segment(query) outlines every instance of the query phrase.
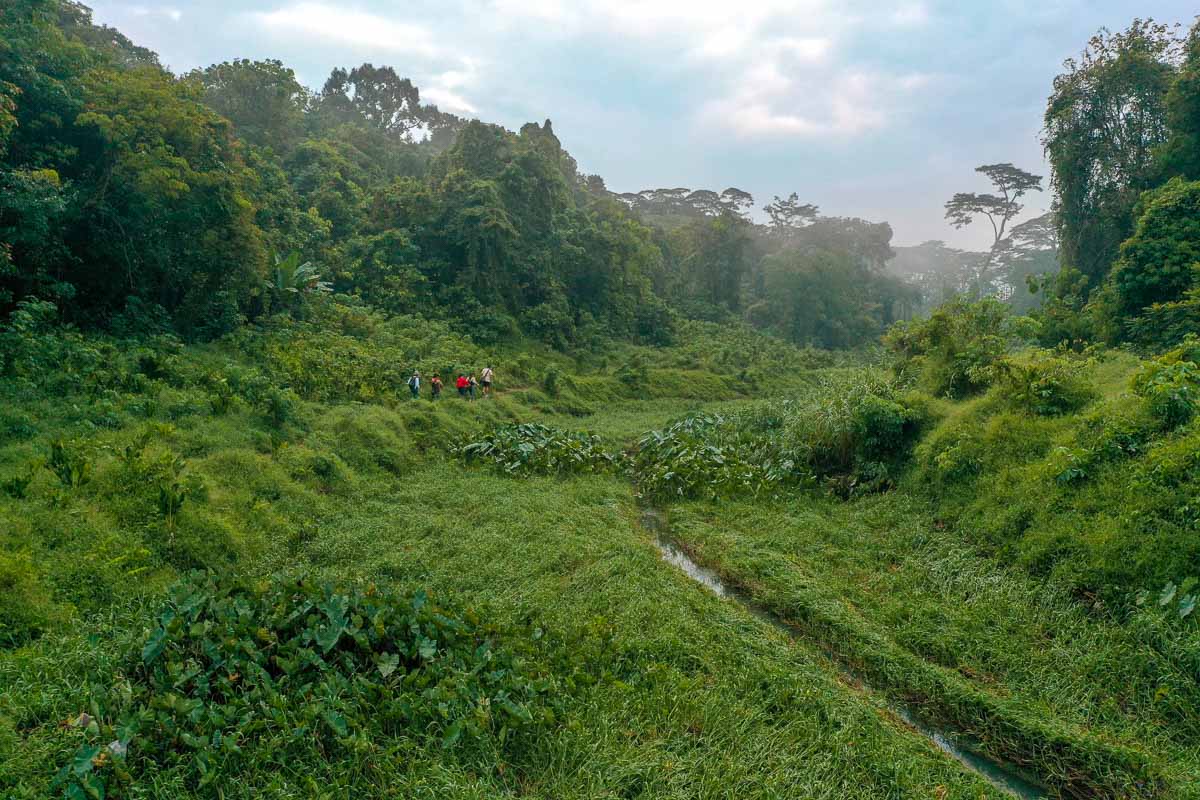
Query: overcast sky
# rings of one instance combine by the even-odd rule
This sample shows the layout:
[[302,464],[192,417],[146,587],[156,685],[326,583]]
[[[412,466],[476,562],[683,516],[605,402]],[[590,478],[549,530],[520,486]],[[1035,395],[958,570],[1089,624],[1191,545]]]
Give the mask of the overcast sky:
[[[1007,161],[1039,173],[1047,172],[1037,137],[1046,96],[1063,60],[1077,53],[1099,27],[1124,28],[1136,14],[1189,25],[1197,11],[1195,0],[901,0],[344,0],[175,0],[167,4],[94,0],[95,18],[153,49],[177,72],[238,57],[281,59],[309,86],[319,88],[333,66],[389,64],[419,85],[423,97],[447,110],[516,128],[527,121],[552,118],[555,130],[584,171],[601,174],[614,192],[669,186],[721,189],[732,185],[753,193],[759,206],[794,191],[826,213],[890,221],[897,245],[941,238],[962,247],[990,243],[982,225],[955,232],[942,219],[942,204],[954,191],[986,189],[972,170],[978,164]],[[1050,204],[1046,194],[1030,198],[1030,214]]]

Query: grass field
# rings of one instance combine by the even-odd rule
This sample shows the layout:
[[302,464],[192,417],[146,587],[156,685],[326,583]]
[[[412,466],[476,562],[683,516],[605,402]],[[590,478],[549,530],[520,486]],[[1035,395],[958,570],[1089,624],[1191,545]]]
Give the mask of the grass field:
[[[84,380],[55,393],[29,380],[5,382],[0,507],[0,796],[22,798],[87,796],[88,779],[103,772],[110,797],[532,797],[555,798],[992,797],[1001,792],[942,751],[895,713],[898,704],[995,760],[1018,765],[1056,797],[1200,797],[1200,716],[1192,633],[1148,613],[1117,617],[1080,602],[1071,585],[1007,557],[992,531],[971,532],[981,496],[1002,496],[982,472],[938,495],[935,451],[955,430],[1023,430],[1032,447],[988,451],[1033,488],[1054,442],[1075,442],[1074,422],[1013,417],[992,394],[962,403],[864,395],[875,418],[896,426],[886,465],[867,460],[837,432],[847,408],[815,397],[778,435],[814,437],[846,452],[844,466],[892,490],[860,493],[846,479],[743,499],[666,502],[670,538],[742,594],[720,599],[663,560],[642,520],[644,501],[625,472],[518,477],[458,457],[455,447],[498,426],[521,420],[595,432],[618,461],[642,434],[686,415],[751,411],[754,424],[772,424],[752,377],[734,377],[691,353],[637,354],[638,381],[603,370],[574,375],[565,360],[554,378],[527,365],[496,400],[401,401],[339,362],[280,391],[270,364],[211,346],[162,359],[147,356],[97,389]],[[316,683],[289,684],[286,659],[265,673],[269,699],[234,705],[241,676],[215,671],[195,706],[198,649],[187,650],[186,636],[249,657],[275,648],[277,631],[247,623],[257,588],[190,630],[167,622],[181,607],[167,587],[196,570],[242,577],[248,587],[285,572],[366,599],[431,597],[439,625],[478,626],[483,633],[451,663],[454,636],[413,657],[405,680],[330,657],[353,649],[346,639],[321,658],[308,638],[297,653],[322,670]],[[822,365],[780,392],[805,399],[823,374],[840,393],[854,371]],[[1117,358],[1100,371],[1100,403],[1117,404],[1133,363]],[[456,711],[455,698],[482,679],[502,687]],[[250,640],[209,636],[212,622],[250,630]],[[146,655],[160,634],[172,637],[160,667]],[[289,350],[285,371],[328,355]],[[127,751],[111,759],[100,750],[111,735]],[[909,465],[901,448],[925,419]],[[512,728],[490,709],[510,701]],[[130,713],[144,722],[119,739]],[[462,719],[479,723],[459,739]]]

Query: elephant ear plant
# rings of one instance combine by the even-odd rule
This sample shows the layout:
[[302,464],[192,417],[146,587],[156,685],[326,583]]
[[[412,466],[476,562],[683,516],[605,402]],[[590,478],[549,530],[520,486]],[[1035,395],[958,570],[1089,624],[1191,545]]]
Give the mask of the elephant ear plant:
[[512,758],[528,735],[553,723],[561,686],[515,648],[532,647],[530,638],[509,635],[472,613],[442,608],[423,592],[403,596],[368,585],[337,585],[281,576],[250,583],[198,574],[177,584],[141,642],[130,654],[110,691],[95,693],[89,710],[71,717],[63,727],[79,744],[58,773],[55,784],[65,799],[115,796],[141,775],[217,791],[243,769],[285,762],[299,769],[305,761],[372,746],[389,739],[450,749],[502,749]]

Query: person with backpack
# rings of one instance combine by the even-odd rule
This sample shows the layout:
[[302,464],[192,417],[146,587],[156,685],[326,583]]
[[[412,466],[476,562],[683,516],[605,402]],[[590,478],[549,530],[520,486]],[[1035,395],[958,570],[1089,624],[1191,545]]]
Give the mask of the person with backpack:
[[480,376],[480,383],[482,387],[482,391],[485,398],[489,396],[494,379],[494,371],[490,365],[485,367]]
[[412,399],[419,399],[420,383],[420,377],[419,372],[415,371],[414,372],[408,381],[408,387],[410,388]]
[[478,382],[473,373],[469,377],[468,381],[469,395],[469,399],[473,402],[476,398],[476,389],[478,385]]
[[439,399],[443,385],[443,383],[439,375],[435,374],[431,379],[430,383],[432,395],[431,399],[435,401]]
[[459,374],[456,381],[456,387],[461,398],[466,399],[467,397],[467,391],[469,386],[469,382],[464,374]]

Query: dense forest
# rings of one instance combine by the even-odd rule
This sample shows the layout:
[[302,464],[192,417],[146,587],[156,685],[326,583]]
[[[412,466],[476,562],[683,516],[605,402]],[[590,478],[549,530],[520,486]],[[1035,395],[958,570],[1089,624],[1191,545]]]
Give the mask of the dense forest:
[[822,214],[816,186],[766,200],[735,187],[614,191],[570,156],[549,119],[512,130],[430,105],[401,65],[336,68],[316,90],[280,61],[238,59],[179,74],[74,0],[9,0],[0,6],[0,796],[7,798],[725,798],[1200,798],[1200,30],[1135,18],[1120,32],[1101,30],[1049,81],[1041,134],[1049,175],[1007,162],[981,164],[942,205],[946,228],[982,231],[979,251],[933,241],[898,247],[888,222]]

